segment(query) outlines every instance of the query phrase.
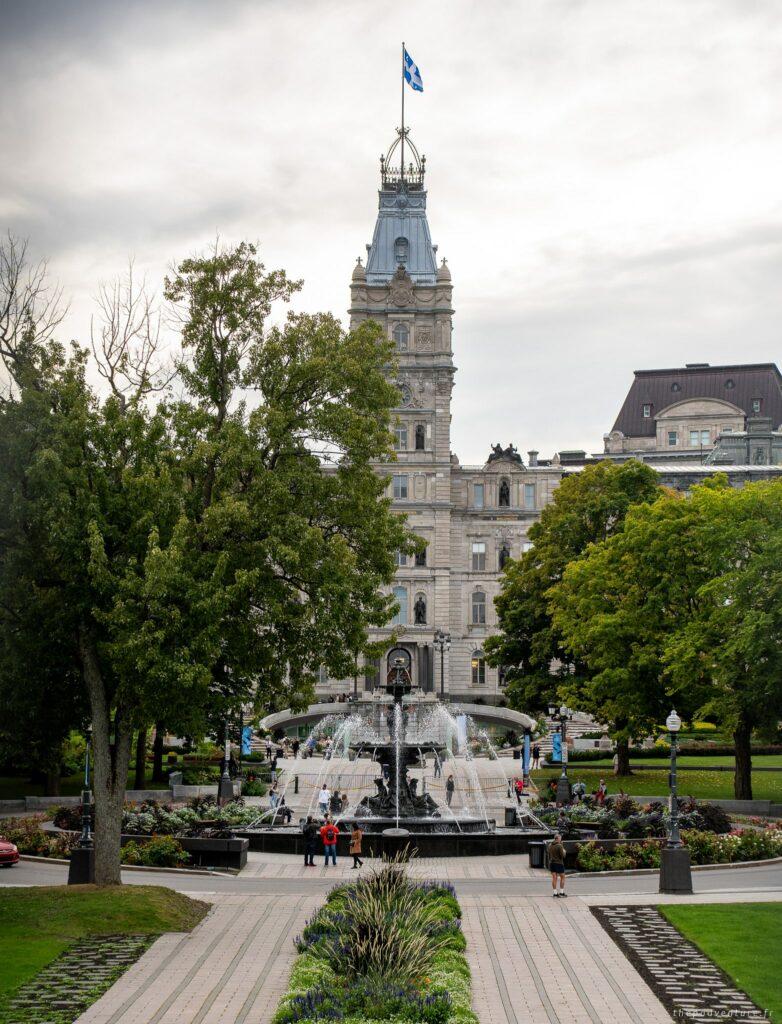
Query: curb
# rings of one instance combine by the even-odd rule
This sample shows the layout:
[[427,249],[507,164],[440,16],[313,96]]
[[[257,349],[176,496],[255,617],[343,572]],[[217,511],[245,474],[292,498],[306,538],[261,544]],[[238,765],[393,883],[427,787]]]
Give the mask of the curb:
[[[636,869],[589,872],[575,872],[567,874],[567,878],[585,878],[608,877],[635,876],[655,875],[659,874],[660,868],[648,868],[644,869]],[[731,869],[740,869],[771,865],[782,863],[782,856],[774,858],[754,861],[746,861],[718,864],[691,865],[691,871],[695,871]]]
[[[132,871],[166,873],[170,873],[178,875],[188,875],[204,877],[237,878],[238,874],[191,868],[177,868],[122,864],[121,871]],[[20,854],[19,860],[37,863],[47,863],[63,865],[69,865],[69,859]]]

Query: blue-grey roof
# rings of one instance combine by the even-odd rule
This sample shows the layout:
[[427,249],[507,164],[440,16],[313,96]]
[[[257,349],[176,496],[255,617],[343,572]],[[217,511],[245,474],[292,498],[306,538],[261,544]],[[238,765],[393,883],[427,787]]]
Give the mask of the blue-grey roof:
[[[395,273],[399,265],[403,263],[414,284],[435,284],[437,272],[435,256],[426,215],[426,192],[422,188],[410,187],[405,183],[389,184],[379,191],[379,210],[372,242],[368,252],[366,271],[368,284],[386,283]],[[406,247],[401,241],[406,240]]]

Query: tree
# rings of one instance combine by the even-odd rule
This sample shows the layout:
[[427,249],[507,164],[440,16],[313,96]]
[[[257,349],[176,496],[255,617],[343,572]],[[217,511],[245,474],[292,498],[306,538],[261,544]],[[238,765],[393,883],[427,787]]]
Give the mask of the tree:
[[619,465],[601,462],[563,479],[541,517],[528,531],[533,548],[507,564],[501,592],[495,601],[501,632],[489,638],[485,647],[490,664],[504,667],[508,686],[507,693],[511,706],[528,711],[539,711],[556,695],[559,679],[585,672],[585,666],[566,647],[559,631],[552,622],[548,596],[549,589],[560,581],[567,565],[583,554],[590,544],[602,541],[620,530],[629,508],[636,504],[653,501],[660,492],[655,471],[635,460]]
[[[666,681],[665,650],[670,636],[689,615],[698,587],[706,577],[696,504],[677,494],[662,495],[652,504],[642,504],[628,510],[622,531],[588,548],[581,557],[570,562],[561,579],[547,594],[554,626],[569,657],[585,668],[562,682],[562,696],[609,725],[617,742],[618,774],[629,773],[629,741],[654,729],[666,717],[670,688]],[[698,704],[696,695],[682,692],[686,706],[679,707],[686,716]]]
[[742,490],[698,488],[692,500],[700,516],[704,558],[708,567],[707,579],[700,585],[690,614],[669,637],[663,657],[673,683],[680,693],[700,693],[699,713],[715,717],[724,728],[732,732],[735,751],[734,792],[736,799],[752,799],[751,740],[754,730],[776,732],[782,712],[782,482],[748,484]]

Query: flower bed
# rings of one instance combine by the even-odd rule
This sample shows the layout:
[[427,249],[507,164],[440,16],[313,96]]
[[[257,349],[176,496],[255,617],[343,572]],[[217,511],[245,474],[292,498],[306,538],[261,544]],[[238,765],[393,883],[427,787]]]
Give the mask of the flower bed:
[[[682,840],[689,850],[692,865],[705,865],[756,861],[782,856],[782,829],[775,827],[761,829],[744,829],[722,834],[691,829],[682,831]],[[601,849],[598,843],[589,842],[578,850],[576,861],[579,871],[592,872],[660,867],[660,851],[665,841],[660,839],[648,839],[638,844],[627,844],[614,850]]]
[[400,864],[393,862],[357,882],[336,887],[296,941],[297,954],[287,992],[275,1013],[274,1024],[333,1019],[355,1024],[370,1020],[435,1024],[478,1024],[470,1008],[470,973],[464,954],[465,940],[461,930],[461,911],[451,886],[411,882]]
[[[564,838],[578,838],[580,826],[592,828],[601,839],[622,837],[637,839],[667,836],[670,817],[666,805],[658,800],[643,806],[625,794],[620,794],[610,799],[605,807],[597,807],[590,803],[578,804],[565,809],[545,808],[538,812],[539,819],[561,830]],[[686,800],[679,800],[679,828],[718,833],[728,833],[731,829],[730,818],[724,810],[717,805]]]
[[46,819],[46,815],[40,814],[22,818],[9,818],[0,820],[0,837],[16,845],[20,854],[34,856],[68,858],[72,849],[78,844],[78,834],[54,833],[45,831],[40,827]]
[[[238,799],[218,808],[213,797],[192,799],[187,806],[180,807],[149,801],[138,804],[126,804],[122,821],[122,833],[126,835],[151,836],[204,837],[248,824],[258,817],[258,808],[247,807]],[[59,828],[76,831],[81,829],[82,806],[59,808],[54,815],[54,823]]]

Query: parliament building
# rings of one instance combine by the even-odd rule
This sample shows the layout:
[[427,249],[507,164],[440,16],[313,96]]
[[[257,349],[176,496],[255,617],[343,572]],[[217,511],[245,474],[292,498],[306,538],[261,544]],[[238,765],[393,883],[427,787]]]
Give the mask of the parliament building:
[[[528,531],[564,476],[600,459],[640,458],[654,466],[665,484],[684,489],[718,470],[727,470],[735,483],[782,473],[782,379],[775,365],[708,368],[704,363],[675,370],[638,372],[612,431],[604,437],[604,452],[589,457],[584,451],[561,451],[545,461],[534,448],[522,454],[512,445],[487,444],[487,460],[482,466],[462,466],[450,447],[451,399],[455,375],[453,335],[453,284],[450,269],[432,242],[426,211],[425,164],[406,132],[400,133],[382,161],[378,214],[365,261],[359,259],[352,273],[349,311],[351,328],[369,317],[382,325],[396,345],[399,405],[395,412],[396,462],[377,467],[389,477],[389,494],[395,507],[407,514],[409,527],[427,542],[425,550],[414,557],[399,555],[393,592],[400,610],[388,627],[373,631],[373,641],[394,634],[410,656],[413,684],[458,701],[496,703],[502,701],[502,671],[486,665],[483,649],[486,637],[496,630],[495,601],[505,560],[518,557],[529,545]],[[366,664],[358,686],[370,690],[386,676],[385,658]],[[354,680],[332,680],[322,674],[317,689],[320,698],[353,690]]]

